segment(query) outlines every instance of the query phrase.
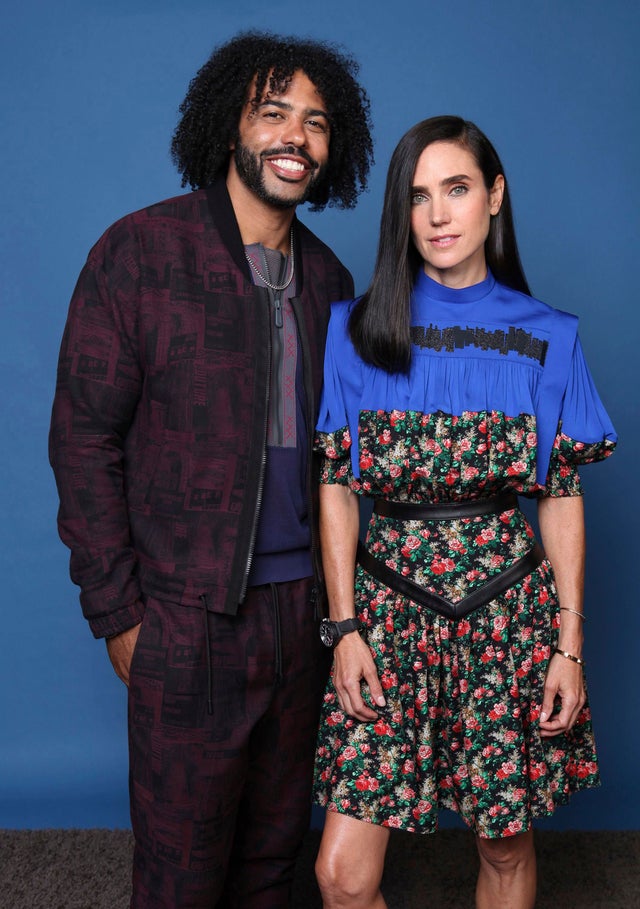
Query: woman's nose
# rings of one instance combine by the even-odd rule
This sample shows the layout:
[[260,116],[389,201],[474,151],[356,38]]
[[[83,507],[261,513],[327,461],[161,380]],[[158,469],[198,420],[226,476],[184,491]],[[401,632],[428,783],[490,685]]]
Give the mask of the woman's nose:
[[445,201],[441,199],[433,199],[431,204],[430,217],[431,223],[436,226],[440,224],[447,223],[449,219],[448,207]]

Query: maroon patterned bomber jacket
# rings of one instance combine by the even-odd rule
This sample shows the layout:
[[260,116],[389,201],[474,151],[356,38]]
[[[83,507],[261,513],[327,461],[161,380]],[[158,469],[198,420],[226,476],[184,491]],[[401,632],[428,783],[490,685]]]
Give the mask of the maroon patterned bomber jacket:
[[[142,620],[145,594],[187,606],[206,604],[213,611],[234,614],[244,595],[258,506],[258,492],[265,449],[270,345],[268,291],[252,283],[237,222],[223,179],[210,187],[170,199],[124,217],[108,229],[91,251],[73,293],[61,348],[49,443],[50,457],[60,496],[59,533],[70,550],[71,579],[80,586],[82,609],[96,637],[116,635]],[[330,249],[295,219],[296,297],[292,302],[297,321],[303,365],[310,453],[319,399],[329,303],[353,296],[352,278]],[[312,527],[317,519],[316,484],[309,458]]]

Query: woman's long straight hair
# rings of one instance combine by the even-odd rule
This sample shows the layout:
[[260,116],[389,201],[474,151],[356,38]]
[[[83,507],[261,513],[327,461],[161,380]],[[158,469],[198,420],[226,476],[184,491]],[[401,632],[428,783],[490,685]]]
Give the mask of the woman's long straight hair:
[[[411,239],[411,191],[418,160],[427,146],[438,141],[454,142],[470,152],[481,170],[487,191],[493,187],[496,177],[505,171],[491,142],[473,123],[454,116],[438,116],[419,122],[402,137],[392,156],[387,177],[376,262],[370,286],[354,308],[349,324],[350,336],[359,355],[366,361],[391,373],[408,371],[411,358],[410,325],[410,299],[417,275],[423,263]],[[526,294],[530,292],[522,267],[516,241],[508,184],[505,177],[504,195],[499,213],[491,217],[489,233],[485,245],[485,254],[488,267],[498,281]]]

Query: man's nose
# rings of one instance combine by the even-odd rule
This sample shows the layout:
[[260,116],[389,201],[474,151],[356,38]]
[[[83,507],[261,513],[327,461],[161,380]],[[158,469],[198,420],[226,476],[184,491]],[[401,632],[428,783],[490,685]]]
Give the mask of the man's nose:
[[303,147],[306,143],[306,132],[304,126],[304,117],[293,116],[288,118],[284,126],[282,134],[282,139],[284,144],[291,145],[298,147]]

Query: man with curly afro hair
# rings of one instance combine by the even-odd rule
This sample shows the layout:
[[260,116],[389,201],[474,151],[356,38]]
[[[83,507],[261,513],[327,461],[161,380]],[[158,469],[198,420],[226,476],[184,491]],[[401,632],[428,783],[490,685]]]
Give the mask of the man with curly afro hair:
[[295,72],[302,72],[307,76],[326,105],[331,131],[327,167],[322,177],[309,192],[307,199],[314,211],[321,210],[328,204],[347,209],[354,208],[360,190],[365,188],[372,156],[368,101],[365,93],[356,80],[357,64],[327,44],[249,32],[238,36],[217,50],[197,73],[180,108],[182,117],[174,134],[171,148],[173,160],[183,176],[182,186],[205,187],[228,169],[229,150],[237,139],[241,113],[249,101],[248,114],[254,115],[264,96],[285,93]]
[[50,436],[50,456],[60,496],[59,531],[71,551],[70,571],[94,636],[105,638],[113,668],[129,690],[130,798],[135,842],[132,907],[150,909],[233,907],[268,909],[290,906],[294,862],[309,823],[311,782],[319,706],[328,670],[328,658],[317,631],[324,607],[317,525],[317,473],[313,445],[330,303],[354,296],[351,276],[329,248],[296,218],[296,206],[352,208],[366,184],[372,155],[368,101],[351,58],[327,43],[250,31],[217,48],[189,85],[170,150],[190,191],[123,217],[108,229],[91,250],[73,294],[61,350]]

